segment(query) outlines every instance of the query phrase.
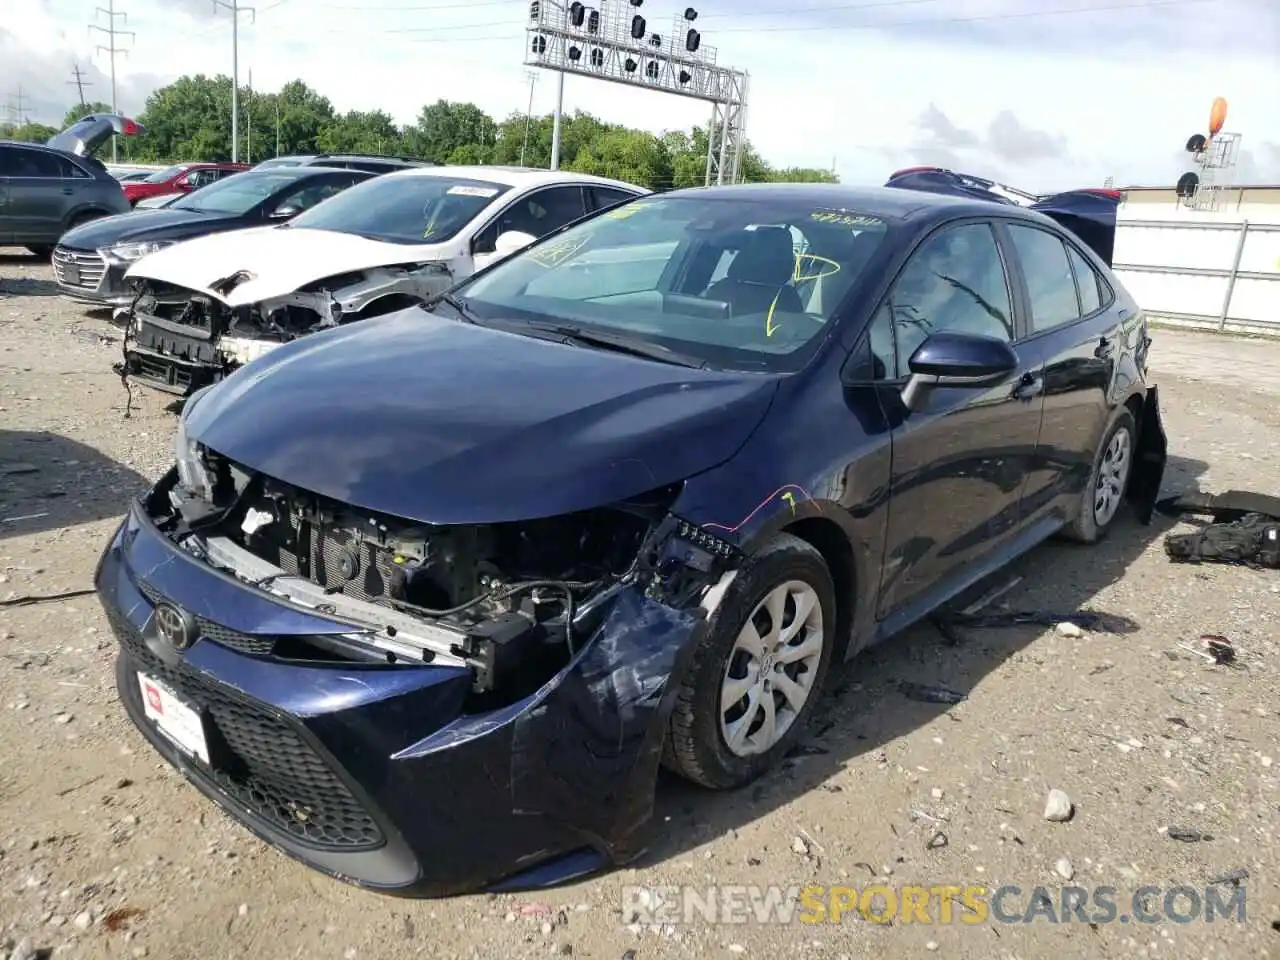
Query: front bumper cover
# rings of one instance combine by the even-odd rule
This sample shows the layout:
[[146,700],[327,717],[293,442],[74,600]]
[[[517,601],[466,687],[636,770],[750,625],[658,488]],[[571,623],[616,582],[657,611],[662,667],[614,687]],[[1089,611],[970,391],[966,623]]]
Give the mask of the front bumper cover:
[[[652,804],[664,730],[683,671],[707,624],[700,616],[646,597],[639,587],[625,589],[567,666],[532,696],[490,714],[464,714],[470,672],[457,667],[281,662],[236,651],[255,635],[339,633],[350,627],[275,600],[192,558],[162,535],[136,503],[103,554],[94,583],[121,646],[117,669],[122,700],[130,717],[156,749],[205,793],[261,838],[320,871],[358,885],[406,896],[437,896],[486,888],[516,889],[557,883],[641,853]],[[177,750],[142,713],[136,671],[155,675],[203,715],[211,746],[209,766]],[[153,622],[154,604],[163,599],[190,613],[201,626],[201,638],[181,654],[162,642]]]

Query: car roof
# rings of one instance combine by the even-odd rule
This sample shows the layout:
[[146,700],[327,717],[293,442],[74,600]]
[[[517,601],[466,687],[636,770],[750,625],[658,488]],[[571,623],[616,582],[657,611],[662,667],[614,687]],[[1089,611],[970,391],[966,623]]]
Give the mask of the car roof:
[[1041,215],[1015,205],[1001,206],[996,210],[989,201],[890,187],[860,187],[840,184],[794,183],[759,183],[690,188],[667,192],[664,197],[694,197],[711,200],[779,201],[825,209],[837,209],[874,217],[890,222],[923,219],[949,219],[966,216],[1024,216],[1030,220],[1042,221]]
[[547,185],[580,183],[614,187],[629,191],[650,192],[645,188],[623,181],[570,171],[551,171],[544,169],[515,166],[487,165],[444,165],[440,166],[416,167],[385,174],[388,177],[451,177],[486,181],[516,188],[527,188]]
[[365,175],[373,177],[378,175],[367,171],[336,167],[326,167],[318,165],[282,165],[263,169],[251,168],[239,172],[243,175],[252,173],[264,176],[281,177],[291,177],[295,179],[300,179],[333,173]]

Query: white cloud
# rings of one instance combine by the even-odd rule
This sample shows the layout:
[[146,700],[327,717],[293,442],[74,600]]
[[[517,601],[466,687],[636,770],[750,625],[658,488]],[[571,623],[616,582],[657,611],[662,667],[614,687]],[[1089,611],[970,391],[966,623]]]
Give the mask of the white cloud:
[[[1280,22],[1271,4],[1255,0],[1226,0],[1056,16],[1028,13],[1025,0],[802,0],[802,8],[770,0],[700,5],[703,42],[718,46],[720,62],[750,71],[748,135],[767,160],[782,165],[835,166],[846,182],[881,183],[895,161],[929,149],[917,122],[931,107],[973,144],[956,152],[965,161],[1033,190],[1072,186],[1114,176],[1118,182],[1172,182],[1181,171],[1172,158],[1189,134],[1205,127],[1210,100],[1220,94],[1231,102],[1228,129],[1243,133],[1252,177],[1280,181],[1280,122],[1274,94],[1280,87]],[[526,0],[333,0],[256,0],[256,23],[242,14],[240,70],[260,90],[300,77],[344,109],[382,108],[404,124],[435,99],[472,100],[499,119],[528,105],[522,26]],[[92,5],[78,0],[8,0],[0,44],[0,93],[12,94],[20,82],[51,123],[73,102],[72,63],[95,67],[88,96],[108,100],[107,62],[87,28]],[[137,112],[154,83],[186,73],[231,73],[231,16],[213,12],[211,0],[115,0],[128,15],[128,56],[117,60],[122,108]],[[710,109],[702,103],[569,76],[564,106],[655,131],[706,122]],[[543,73],[535,89],[534,112],[552,110],[556,77]],[[1036,0],[1050,9],[1114,6],[1133,0]],[[657,29],[689,2],[678,0],[668,9],[643,8]],[[1211,37],[1227,49],[1206,48],[1204,24],[1215,24]]]

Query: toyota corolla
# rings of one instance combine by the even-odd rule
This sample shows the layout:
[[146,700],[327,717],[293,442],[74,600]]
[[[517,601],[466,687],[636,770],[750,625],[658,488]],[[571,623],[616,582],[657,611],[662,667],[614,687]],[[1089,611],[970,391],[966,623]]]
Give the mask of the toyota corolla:
[[255,833],[317,869],[373,889],[415,895],[548,884],[629,859],[644,847],[659,763],[708,788],[741,787],[771,768],[796,741],[833,665],[892,635],[1055,533],[1093,543],[1116,523],[1126,498],[1149,520],[1166,450],[1154,387],[1146,382],[1146,319],[1096,249],[1046,215],[1016,206],[895,189],[770,184],[681,191],[638,199],[562,230],[472,277],[431,303],[288,342],[190,399],[176,434],[175,467],[132,508],[104,552],[95,582],[120,644],[117,678],[124,709],[158,752]]

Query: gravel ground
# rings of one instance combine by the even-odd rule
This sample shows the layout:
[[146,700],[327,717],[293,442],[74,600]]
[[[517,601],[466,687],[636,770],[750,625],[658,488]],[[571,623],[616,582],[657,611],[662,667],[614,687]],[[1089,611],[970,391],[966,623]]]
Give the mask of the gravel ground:
[[[1280,658],[1280,574],[1239,568],[1174,566],[1162,554],[1160,521],[1148,528],[1128,521],[1096,549],[1046,544],[1017,565],[1023,580],[996,603],[1016,609],[1104,611],[1131,624],[1111,633],[1023,627],[972,630],[950,644],[926,626],[855,660],[821,711],[805,750],[753,789],[711,796],[664,778],[653,847],[637,866],[544,894],[411,902],[368,894],[313,873],[252,838],[159,761],[123,716],[112,685],[113,640],[94,597],[0,609],[0,957],[286,958],[571,956],[600,958],[765,957],[784,949],[801,958],[945,956],[981,960],[1074,957],[1280,957],[1280,718],[1275,681]],[[48,268],[18,251],[0,254],[0,599],[83,589],[126,501],[167,468],[174,416],[147,396],[123,419],[125,392],[110,367],[121,346],[115,326],[56,297]],[[624,912],[624,885],[890,884],[1020,886],[1004,910],[1022,913],[1034,887],[1112,886],[1122,915],[1139,886],[1204,888],[1213,878],[1245,869],[1246,920],[1008,924],[994,921],[935,923],[872,923],[848,913],[840,924],[667,922],[667,915]],[[1172,454],[1165,487],[1276,491],[1280,464],[1280,344],[1159,331],[1153,351]],[[1235,667],[1216,666],[1179,646],[1205,633],[1226,634],[1240,651]],[[909,701],[898,689],[901,680],[945,685],[968,696],[954,706]],[[1046,820],[1046,796],[1055,788],[1068,794],[1075,813],[1066,823]]]

